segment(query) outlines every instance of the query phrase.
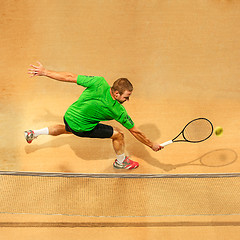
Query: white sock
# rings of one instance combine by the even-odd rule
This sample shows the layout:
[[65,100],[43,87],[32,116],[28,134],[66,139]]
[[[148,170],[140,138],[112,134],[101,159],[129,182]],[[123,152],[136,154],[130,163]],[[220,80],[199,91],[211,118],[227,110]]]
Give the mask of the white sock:
[[48,127],[45,128],[37,130],[33,130],[36,137],[40,135],[48,135],[49,133],[49,131]]
[[125,154],[121,154],[123,155],[117,155],[117,159],[118,163],[122,164],[125,158]]

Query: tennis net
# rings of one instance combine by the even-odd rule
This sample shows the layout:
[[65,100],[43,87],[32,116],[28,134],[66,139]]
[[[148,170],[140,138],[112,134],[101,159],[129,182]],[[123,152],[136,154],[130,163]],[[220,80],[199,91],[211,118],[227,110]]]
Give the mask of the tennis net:
[[210,174],[80,174],[58,173],[18,172],[14,172],[0,171],[0,213],[23,214],[62,215],[92,217],[149,217],[172,216],[216,215],[240,215],[240,173]]

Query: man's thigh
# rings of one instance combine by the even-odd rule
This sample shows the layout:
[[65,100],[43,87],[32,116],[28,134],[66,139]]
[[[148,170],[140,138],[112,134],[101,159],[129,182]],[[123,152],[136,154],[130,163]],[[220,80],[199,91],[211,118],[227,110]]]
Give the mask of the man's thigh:
[[81,132],[77,132],[71,129],[65,120],[64,118],[65,126],[66,131],[71,132],[75,135],[80,137],[97,138],[111,138],[113,134],[114,130],[113,127],[105,124],[100,124],[102,123],[97,124],[95,128],[90,131]]

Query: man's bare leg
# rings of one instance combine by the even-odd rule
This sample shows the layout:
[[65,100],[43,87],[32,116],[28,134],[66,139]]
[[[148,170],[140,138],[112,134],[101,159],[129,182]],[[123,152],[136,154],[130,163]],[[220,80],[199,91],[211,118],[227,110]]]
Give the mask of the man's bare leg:
[[49,135],[53,136],[57,136],[63,134],[71,134],[71,132],[66,131],[65,126],[66,125],[59,124],[57,125],[56,125],[48,127],[49,133]]
[[115,168],[122,169],[133,169],[138,167],[139,165],[138,163],[133,161],[127,157],[126,157],[124,152],[125,146],[124,135],[122,131],[116,128],[114,128],[114,132],[111,138],[112,139],[113,147],[116,153],[117,157],[113,165]]
[[122,131],[116,128],[114,128],[114,131],[112,137],[111,136],[113,147],[117,155],[121,155],[124,154],[125,144],[124,139],[124,135]]
[[25,138],[28,143],[30,143],[36,138],[41,135],[46,135],[57,136],[63,134],[71,134],[71,132],[66,131],[65,126],[66,125],[59,124],[57,125],[52,126],[37,130],[31,130],[25,131]]

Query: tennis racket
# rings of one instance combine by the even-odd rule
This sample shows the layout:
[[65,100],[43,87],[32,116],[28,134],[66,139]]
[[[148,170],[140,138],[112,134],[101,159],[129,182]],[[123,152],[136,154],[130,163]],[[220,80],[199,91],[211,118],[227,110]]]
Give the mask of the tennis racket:
[[163,147],[164,147],[174,142],[183,142],[198,143],[206,140],[212,135],[213,131],[213,126],[211,122],[208,119],[204,118],[198,118],[189,122],[177,136],[171,140],[168,141],[161,144],[159,144]]

